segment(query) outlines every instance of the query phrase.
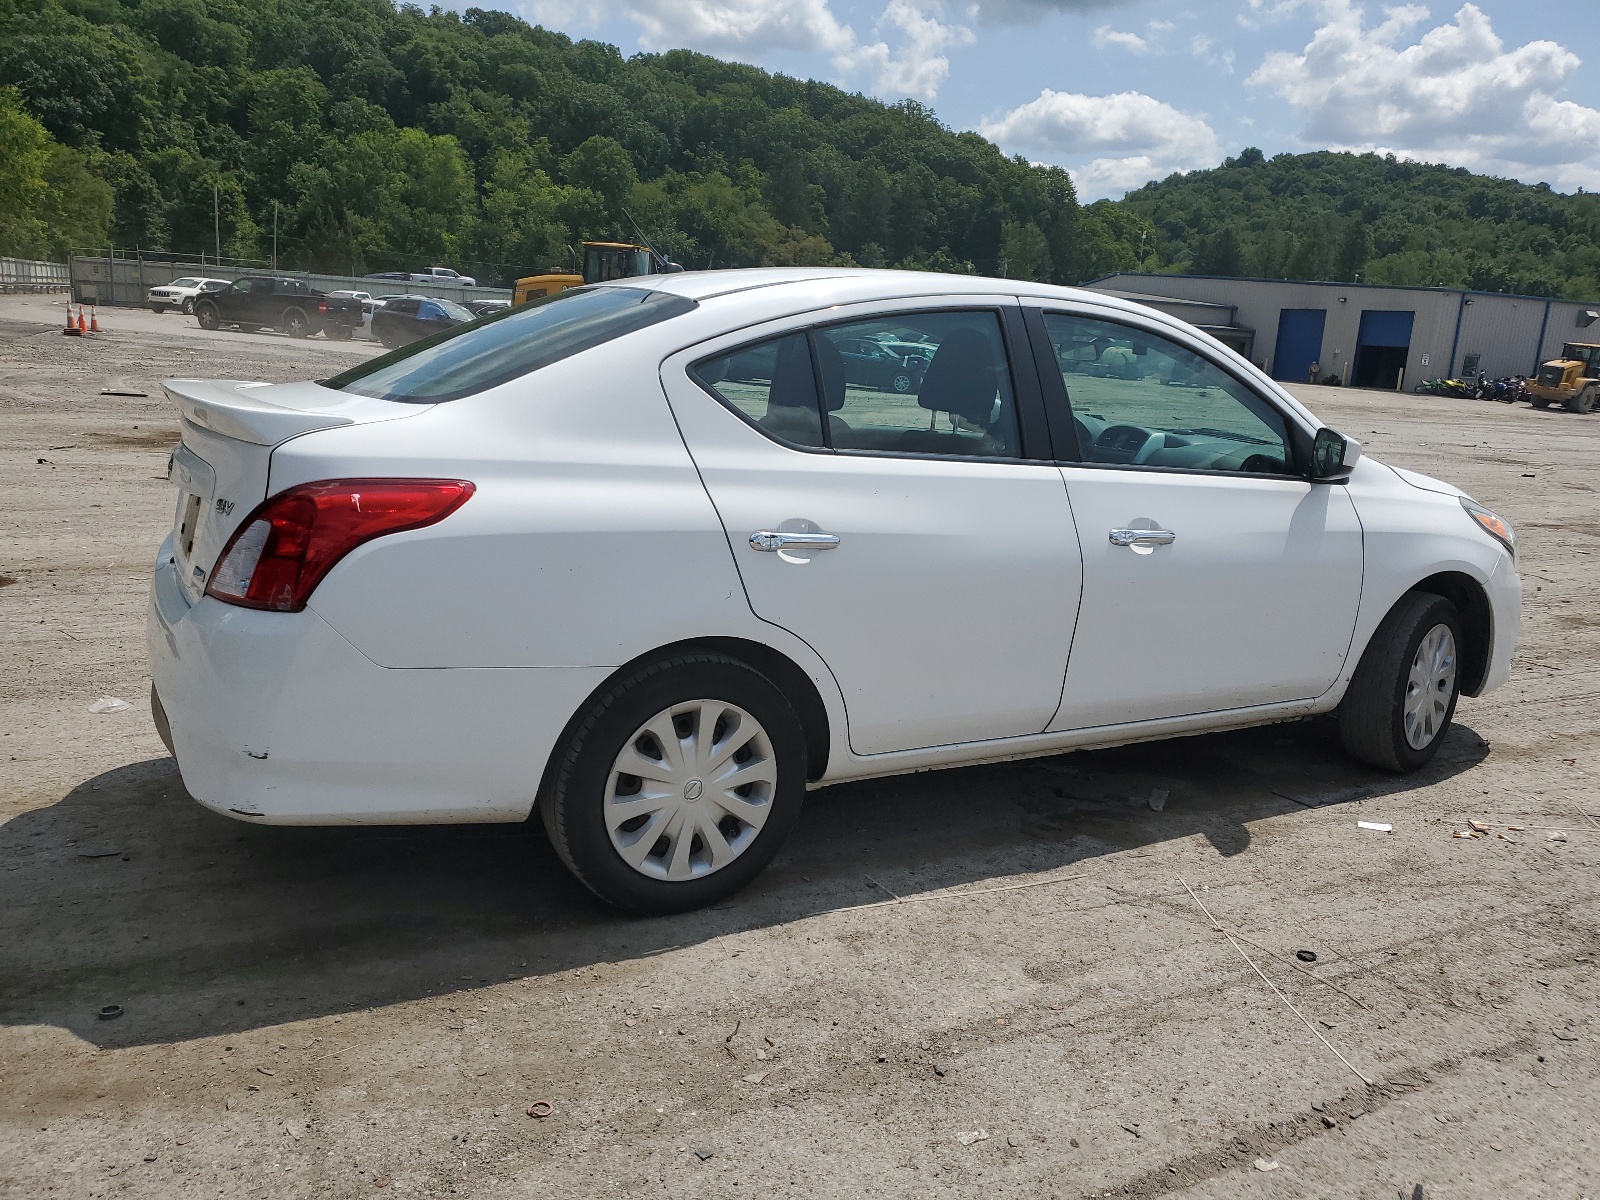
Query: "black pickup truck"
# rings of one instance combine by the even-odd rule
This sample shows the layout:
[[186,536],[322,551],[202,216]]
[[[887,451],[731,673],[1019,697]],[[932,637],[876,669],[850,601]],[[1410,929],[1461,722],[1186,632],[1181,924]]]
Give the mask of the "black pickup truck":
[[207,294],[196,303],[195,315],[201,327],[210,330],[231,325],[248,332],[274,328],[295,337],[309,337],[321,330],[329,340],[348,340],[363,325],[362,301],[353,297],[332,296],[311,288],[305,280],[272,276],[249,276],[236,279],[228,290]]

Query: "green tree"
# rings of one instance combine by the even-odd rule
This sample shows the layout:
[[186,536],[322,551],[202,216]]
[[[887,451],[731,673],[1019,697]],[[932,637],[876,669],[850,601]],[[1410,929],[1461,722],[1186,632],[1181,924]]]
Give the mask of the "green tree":
[[1233,226],[1225,225],[1208,236],[1202,241],[1189,268],[1196,274],[1223,276],[1239,276],[1243,271],[1243,254],[1240,240]]
[[1049,281],[1052,267],[1048,243],[1043,233],[1033,222],[1004,222],[1001,229],[1001,244],[1002,276],[1033,281]]
[[587,139],[562,161],[567,182],[576,187],[585,189],[599,197],[605,217],[619,222],[624,221],[623,210],[638,179],[637,174],[627,150],[614,139],[599,134]]
[[76,247],[104,244],[110,218],[112,196],[110,187],[91,170],[84,155],[53,140],[43,125],[23,109],[20,94],[13,88],[0,89],[0,254],[63,260]]

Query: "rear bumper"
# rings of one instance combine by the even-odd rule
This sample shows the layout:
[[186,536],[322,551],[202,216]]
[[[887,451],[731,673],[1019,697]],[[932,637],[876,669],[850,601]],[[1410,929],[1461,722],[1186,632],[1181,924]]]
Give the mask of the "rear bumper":
[[435,823],[520,821],[529,815],[546,761],[570,716],[607,674],[605,668],[387,669],[372,663],[313,611],[271,614],[204,599],[191,606],[183,595],[165,545],[155,573],[148,622],[153,707],[191,795],[208,808],[247,820],[279,824]]

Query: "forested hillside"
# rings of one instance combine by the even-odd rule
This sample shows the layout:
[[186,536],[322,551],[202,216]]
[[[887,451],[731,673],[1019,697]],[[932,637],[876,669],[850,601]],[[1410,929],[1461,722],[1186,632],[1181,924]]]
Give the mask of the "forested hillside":
[[[1118,209],[1086,215],[1065,172],[1010,159],[975,133],[954,134],[916,103],[893,105],[683,51],[623,58],[613,46],[574,41],[498,12],[429,12],[380,0],[0,0],[0,86],[0,164],[25,146],[27,163],[9,189],[42,200],[38,213],[0,229],[11,248],[60,255],[74,243],[213,252],[213,187],[220,198],[222,253],[254,259],[269,253],[276,205],[280,262],[356,271],[444,263],[497,280],[566,260],[567,247],[586,237],[633,238],[633,222],[678,260],[695,267],[843,262],[918,266],[1070,281],[1133,265],[1140,230]],[[75,213],[56,212],[66,176],[105,181]]]
[[1191,273],[1320,279],[1428,286],[1443,285],[1584,299],[1600,298],[1600,194],[1562,195],[1544,186],[1476,175],[1460,168],[1412,163],[1379,156],[1327,152],[1266,158],[1252,148],[1212,170],[1176,175],[1128,194],[1117,206],[1157,227],[1161,268]]
[[841,263],[922,267],[1074,283],[1125,268],[1455,285],[1590,297],[1600,295],[1600,199],[1372,156],[1326,153],[1266,158],[1250,149],[1214,170],[1174,176],[1115,201],[1079,206],[1067,173],[1006,156],[976,133],[954,133],[914,101],[896,105],[684,51],[625,58],[612,46],[569,39],[497,11],[429,12],[383,0],[0,0],[0,252],[60,258],[77,246],[143,249],[264,259],[276,244],[281,264],[356,272],[447,264],[497,283],[562,262],[580,239],[646,236],[689,267]]

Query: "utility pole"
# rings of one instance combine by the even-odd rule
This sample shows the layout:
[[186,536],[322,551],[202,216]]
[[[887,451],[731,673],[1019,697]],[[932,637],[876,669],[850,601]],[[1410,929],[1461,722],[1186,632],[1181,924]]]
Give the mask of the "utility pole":
[[273,222],[273,244],[272,263],[274,274],[278,269],[278,255],[277,251],[279,202],[274,199]]
[[214,182],[213,186],[214,230],[216,257],[219,266],[221,261],[220,248],[220,214],[218,185]]

